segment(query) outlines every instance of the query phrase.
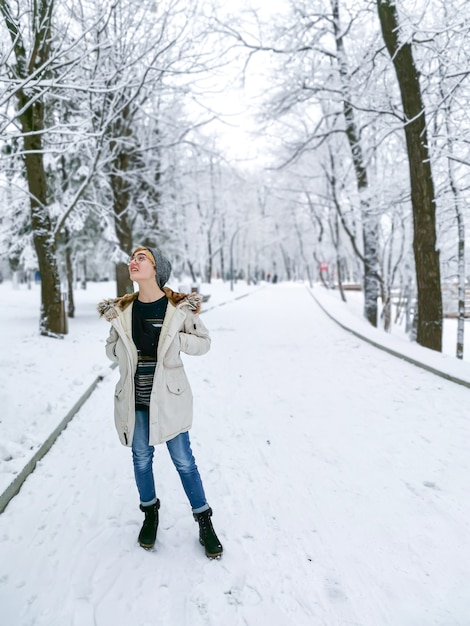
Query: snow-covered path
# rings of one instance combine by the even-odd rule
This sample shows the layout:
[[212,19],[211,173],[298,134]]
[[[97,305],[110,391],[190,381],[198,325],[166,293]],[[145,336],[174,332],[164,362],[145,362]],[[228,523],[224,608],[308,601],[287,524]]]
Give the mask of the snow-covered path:
[[214,513],[213,523],[226,549],[221,561],[208,561],[197,541],[197,528],[165,448],[159,447],[155,467],[162,509],[156,550],[147,553],[135,543],[141,521],[129,451],[119,445],[112,421],[112,401],[116,372],[108,375],[0,517],[0,623],[4,626],[464,626],[470,625],[470,459],[469,390],[444,380],[371,347],[333,324],[320,310],[304,287],[276,285],[204,314],[214,343],[209,355],[185,360],[195,396],[196,416],[192,434],[193,448]]

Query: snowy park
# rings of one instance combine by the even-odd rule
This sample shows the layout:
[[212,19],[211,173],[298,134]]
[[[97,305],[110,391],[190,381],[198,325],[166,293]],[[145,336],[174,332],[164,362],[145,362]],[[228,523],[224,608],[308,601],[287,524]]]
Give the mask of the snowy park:
[[469,197],[470,2],[463,0],[125,0],[102,1],[0,0],[0,320],[3,329],[0,367],[0,626],[470,626],[470,331]]
[[[152,551],[142,550],[136,541],[141,519],[133,477],[130,451],[120,445],[113,424],[113,396],[117,375],[103,355],[108,326],[96,313],[96,302],[113,294],[113,283],[92,283],[76,293],[77,313],[64,340],[38,337],[38,288],[12,290],[10,284],[0,285],[5,349],[2,353],[3,404],[0,469],[2,491],[98,375],[104,377],[0,516],[0,588],[1,624],[7,626],[261,626],[468,626],[470,611],[469,455],[468,388],[433,374],[371,345],[332,321],[318,303],[344,324],[354,318],[367,336],[367,323],[320,286],[293,283],[246,285],[240,281],[231,292],[228,284],[202,285],[210,296],[202,316],[213,337],[209,354],[184,360],[196,399],[192,442],[225,553],[220,560],[208,560],[197,540],[197,528],[164,445],[157,448],[155,471],[161,507],[157,543]],[[469,364],[422,348],[392,334],[387,340],[397,352],[411,349],[414,359],[453,368],[452,375],[470,381]],[[377,342],[386,334],[374,329]]]

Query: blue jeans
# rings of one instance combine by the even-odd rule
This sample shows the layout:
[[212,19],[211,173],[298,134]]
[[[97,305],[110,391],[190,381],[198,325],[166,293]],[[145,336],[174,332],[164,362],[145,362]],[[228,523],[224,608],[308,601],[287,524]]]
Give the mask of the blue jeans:
[[[135,428],[132,445],[132,452],[135,478],[142,506],[148,506],[155,503],[157,499],[153,473],[153,466],[154,446],[149,445],[149,413],[148,408],[140,408],[135,410]],[[190,445],[189,432],[183,432],[166,443],[172,461],[179,474],[183,487],[191,505],[193,513],[201,513],[209,508],[206,499],[201,479]]]

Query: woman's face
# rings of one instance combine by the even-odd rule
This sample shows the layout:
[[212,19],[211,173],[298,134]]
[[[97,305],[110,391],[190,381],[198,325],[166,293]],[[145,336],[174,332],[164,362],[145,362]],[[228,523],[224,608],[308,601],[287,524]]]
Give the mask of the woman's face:
[[148,257],[144,252],[141,251],[132,256],[129,262],[129,272],[131,280],[138,282],[139,280],[155,279],[155,267]]

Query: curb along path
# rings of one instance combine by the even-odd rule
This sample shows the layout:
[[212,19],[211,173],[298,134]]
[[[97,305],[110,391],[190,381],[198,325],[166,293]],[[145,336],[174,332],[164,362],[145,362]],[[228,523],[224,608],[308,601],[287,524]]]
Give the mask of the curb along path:
[[[401,352],[396,347],[386,346],[387,335],[384,334],[383,342],[379,341],[367,336],[367,334],[353,328],[346,323],[341,321],[331,313],[325,305],[316,297],[311,288],[307,287],[308,291],[316,303],[329,318],[345,330],[353,334],[362,340],[367,342],[377,348],[384,351],[393,356],[397,357],[447,380],[460,385],[470,388],[470,378],[462,377],[449,371],[444,371],[444,368],[440,369],[439,366],[428,363],[413,356],[405,354],[405,344]],[[431,358],[436,355],[433,354],[428,356]],[[436,353],[438,356],[440,353]]]
[[[45,456],[62,432],[94,391],[99,383],[104,379],[105,375],[99,375],[88,388],[61,421],[51,434],[38,449],[4,492],[0,496],[0,515],[4,510],[13,497],[18,494],[25,480],[34,470],[38,462]],[[116,365],[112,364],[111,369]]]

